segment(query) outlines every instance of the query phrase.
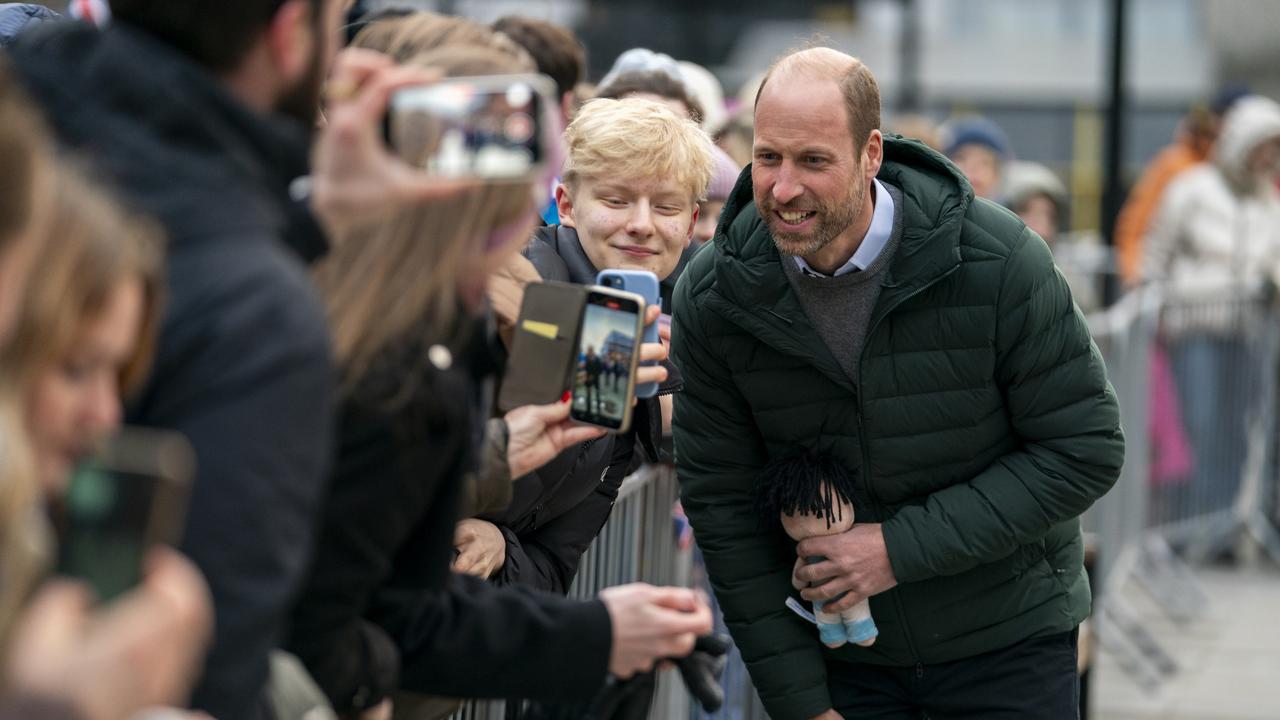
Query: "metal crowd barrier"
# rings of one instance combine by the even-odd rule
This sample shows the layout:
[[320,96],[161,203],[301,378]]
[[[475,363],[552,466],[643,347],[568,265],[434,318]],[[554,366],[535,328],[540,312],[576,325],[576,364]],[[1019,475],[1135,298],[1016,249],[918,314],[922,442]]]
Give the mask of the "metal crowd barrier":
[[[1081,518],[1090,544],[1096,547],[1094,631],[1099,643],[1140,686],[1154,692],[1179,674],[1178,663],[1147,628],[1148,619],[1135,606],[1132,592],[1144,592],[1177,624],[1191,624],[1205,617],[1210,602],[1191,566],[1251,542],[1280,563],[1280,535],[1268,513],[1280,504],[1280,433],[1276,427],[1277,373],[1280,369],[1280,312],[1270,294],[1233,287],[1192,299],[1168,297],[1156,286],[1129,292],[1111,307],[1088,315],[1088,322],[1118,396],[1127,445],[1125,465],[1115,488]],[[569,596],[588,599],[605,587],[639,581],[662,585],[706,585],[688,550],[680,549],[670,512],[679,492],[673,468],[650,465],[625,481],[611,517],[583,559]],[[726,696],[723,709],[710,715],[693,706],[675,674],[662,673],[650,717],[678,720],[768,720],[735,648],[722,681]],[[503,720],[520,715],[500,702],[471,702],[453,717],[457,720]]]
[[1094,628],[1100,644],[1141,687],[1153,692],[1179,674],[1178,664],[1147,628],[1147,620],[1134,606],[1133,590],[1144,591],[1171,620],[1183,626],[1204,618],[1210,600],[1193,575],[1192,565],[1233,551],[1249,539],[1280,563],[1280,538],[1266,514],[1266,504],[1275,491],[1275,448],[1276,372],[1280,365],[1280,317],[1270,293],[1233,286],[1189,297],[1165,295],[1159,287],[1145,287],[1130,293],[1109,309],[1089,316],[1091,332],[1106,361],[1109,377],[1118,394],[1126,437],[1126,462],[1116,487],[1086,514],[1083,523],[1098,551]]
[[[673,519],[673,509],[679,494],[674,467],[667,465],[646,465],[624,480],[610,517],[581,560],[578,572],[568,594],[571,598],[590,599],[604,588],[635,582],[666,586],[688,586],[690,577],[691,550],[680,548]],[[659,674],[650,717],[683,720],[689,717],[691,707],[689,697],[680,679],[672,671]],[[502,720],[520,718],[521,710],[502,701],[469,701],[450,720]]]

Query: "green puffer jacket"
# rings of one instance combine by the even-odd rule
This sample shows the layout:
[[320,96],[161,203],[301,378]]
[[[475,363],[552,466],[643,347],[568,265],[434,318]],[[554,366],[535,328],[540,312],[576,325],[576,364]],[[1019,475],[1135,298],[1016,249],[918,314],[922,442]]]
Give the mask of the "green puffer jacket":
[[[1008,211],[974,197],[967,181],[942,157],[916,142],[887,138],[880,180],[902,189],[903,234],[874,309],[856,384],[847,377],[807,317],[780,264],[782,260],[754,206],[749,171],[744,172],[721,217],[714,241],[699,250],[682,277],[674,301],[673,358],[685,377],[685,392],[676,400],[674,428],[683,502],[706,560],[716,594],[762,699],[774,720],[805,719],[830,708],[823,653],[833,658],[904,667],[962,659],[1041,635],[1068,631],[1088,615],[1090,603],[1078,516],[1114,484],[1124,459],[1118,404],[1096,347],[1044,242]],[[880,636],[874,646],[825,650],[811,626],[785,608],[796,547],[776,523],[763,524],[754,511],[753,482],[770,458],[800,448],[831,454],[856,471],[854,505],[858,522],[881,522],[898,587],[870,599]]]

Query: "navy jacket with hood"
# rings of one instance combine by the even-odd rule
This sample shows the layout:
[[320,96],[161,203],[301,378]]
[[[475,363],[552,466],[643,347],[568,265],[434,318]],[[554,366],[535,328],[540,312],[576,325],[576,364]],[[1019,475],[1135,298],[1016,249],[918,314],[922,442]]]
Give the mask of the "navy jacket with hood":
[[171,47],[119,20],[103,31],[78,23],[51,23],[28,31],[13,50],[14,64],[66,147],[87,157],[96,173],[128,206],[158,218],[168,233],[168,297],[153,370],[144,390],[128,407],[127,423],[179,430],[194,444],[198,463],[182,546],[208,579],[215,604],[216,636],[193,702],[215,717],[242,720],[267,717],[262,692],[268,677],[268,654],[278,643],[311,550],[331,445],[333,383],[326,317],[303,260],[292,246],[323,247],[302,237],[314,228],[289,200],[288,184],[307,170],[308,136],[293,120],[256,114],[235,100],[211,74]]

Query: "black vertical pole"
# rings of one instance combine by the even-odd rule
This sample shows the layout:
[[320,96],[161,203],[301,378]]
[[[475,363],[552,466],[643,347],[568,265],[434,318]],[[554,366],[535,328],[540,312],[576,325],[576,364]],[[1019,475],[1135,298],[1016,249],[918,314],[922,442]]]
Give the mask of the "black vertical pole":
[[917,0],[901,0],[902,12],[902,25],[899,50],[899,79],[898,110],[900,114],[919,112],[921,108],[920,67],[920,20]]
[[1107,105],[1104,156],[1104,182],[1102,202],[1101,233],[1108,245],[1113,244],[1114,229],[1123,198],[1122,175],[1122,163],[1124,155],[1124,133],[1128,99],[1125,86],[1126,68],[1126,20],[1128,0],[1111,0],[1111,39],[1109,51],[1108,76],[1109,101]]
[[[1106,115],[1103,171],[1104,177],[1100,224],[1101,235],[1106,245],[1113,247],[1115,226],[1122,204],[1124,191],[1122,178],[1125,120],[1127,116],[1126,71],[1126,24],[1128,0],[1111,0],[1111,37],[1108,68],[1108,86],[1109,96]],[[1116,300],[1121,292],[1118,274],[1107,274],[1104,289],[1104,300],[1108,305]]]

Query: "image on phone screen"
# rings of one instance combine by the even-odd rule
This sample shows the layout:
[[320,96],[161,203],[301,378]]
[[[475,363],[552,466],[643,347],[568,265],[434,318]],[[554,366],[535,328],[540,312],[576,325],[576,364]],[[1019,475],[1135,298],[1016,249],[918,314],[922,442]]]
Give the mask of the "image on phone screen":
[[392,145],[403,158],[436,176],[500,178],[525,176],[544,161],[540,126],[543,97],[534,78],[526,76],[490,76],[478,78],[454,78],[430,85],[400,90],[391,100],[390,131]]
[[637,349],[638,304],[630,300],[592,292],[585,307],[572,395],[572,416],[577,420],[606,428],[621,429],[628,417],[634,390],[632,386],[634,361],[633,354]]

